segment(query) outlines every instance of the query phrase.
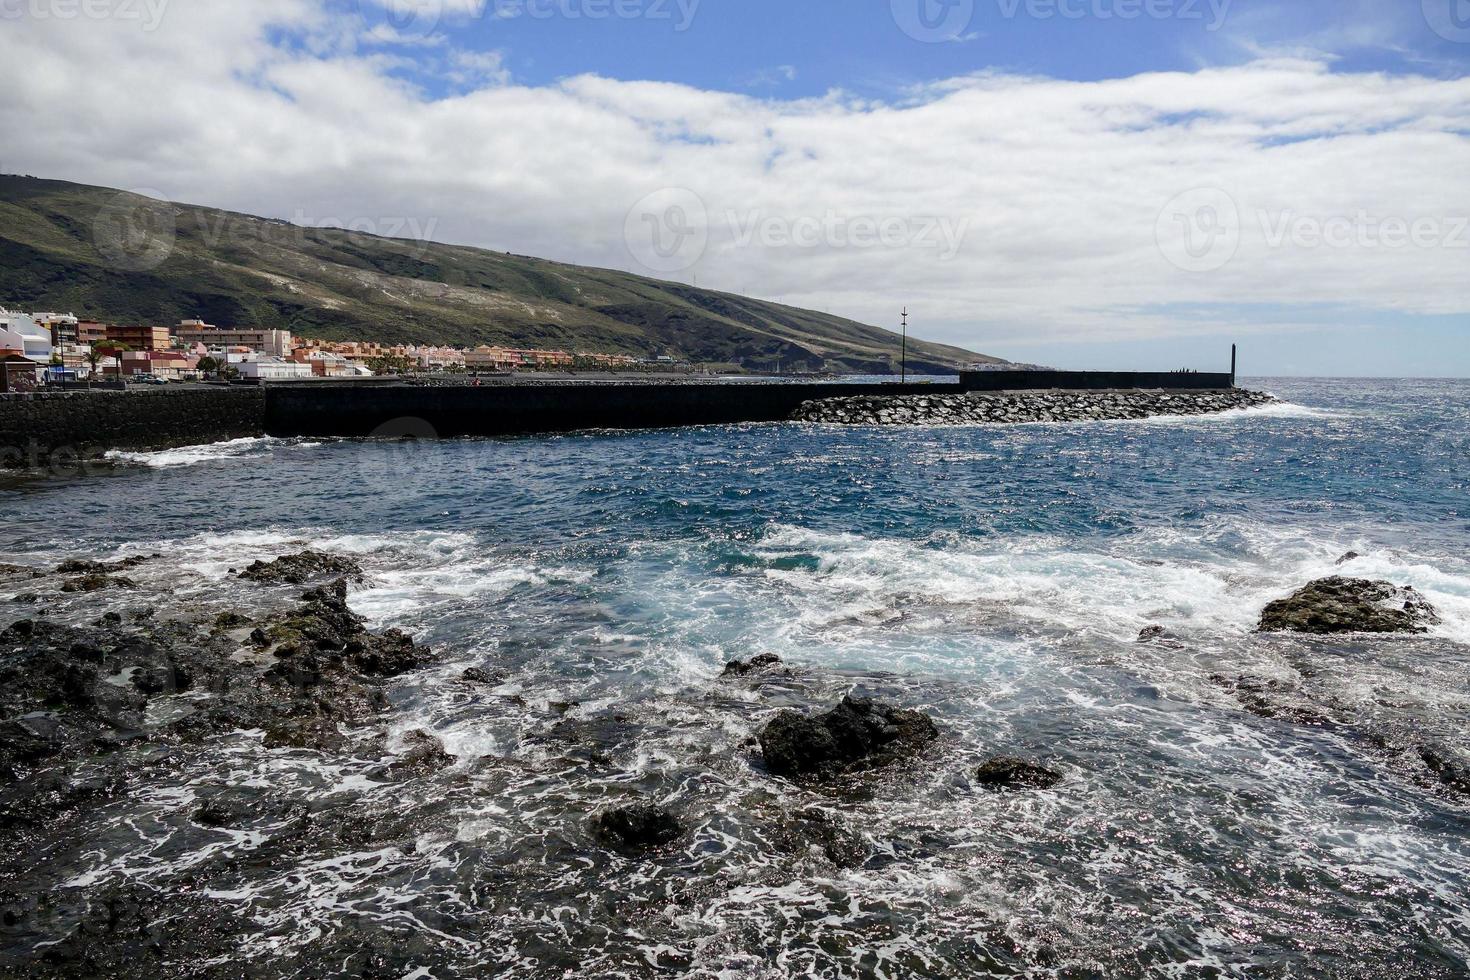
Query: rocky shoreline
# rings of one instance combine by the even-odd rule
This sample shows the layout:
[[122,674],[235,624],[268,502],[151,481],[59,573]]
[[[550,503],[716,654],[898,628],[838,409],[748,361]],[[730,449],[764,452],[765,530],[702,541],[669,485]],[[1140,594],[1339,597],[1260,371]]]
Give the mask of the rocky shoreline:
[[[251,759],[337,765],[360,759],[360,785],[401,787],[405,799],[465,791],[452,777],[458,765],[472,771],[486,759],[457,758],[437,736],[416,728],[396,733],[394,681],[443,662],[398,630],[371,631],[348,604],[348,580],[363,578],[353,559],[309,551],[233,570],[236,581],[290,590],[285,608],[173,619],[145,606],[83,624],[54,623],[43,610],[0,631],[0,841],[0,908],[6,925],[0,967],[24,965],[35,975],[181,976],[201,953],[226,963],[256,934],[225,898],[247,873],[284,873],[308,857],[321,863],[387,847],[412,856],[419,826],[350,796],[288,797],[218,762],[222,744],[245,740]],[[819,673],[764,654],[730,662],[706,696],[756,722],[752,739],[710,770],[747,765],[772,793],[795,792],[820,803],[745,814],[773,852],[850,869],[884,857],[863,832],[853,802],[870,798],[886,780],[905,779],[974,750],[922,709],[849,694],[807,696],[802,686]],[[158,794],[191,795],[179,840],[233,839],[160,888],[104,880],[55,890],[35,862],[90,828],[109,810]],[[578,861],[656,862],[677,854],[698,828],[697,800],[684,791],[657,793],[650,784],[578,808]],[[1436,621],[1434,609],[1412,590],[1369,580],[1332,578],[1308,586],[1263,610],[1261,633],[1419,632]],[[570,703],[546,707],[557,719],[544,737],[565,744],[544,765],[602,772],[613,766],[609,750],[650,722],[633,706],[616,704],[583,711]],[[956,792],[1023,795],[1086,785],[1001,743],[956,777]],[[0,583],[60,593],[73,574],[103,576],[95,592],[147,599],[143,586],[107,576],[164,563],[162,556],[139,556],[112,562],[69,562],[47,571],[0,565]],[[322,938],[321,959],[385,976],[406,960],[385,945],[358,950],[353,933]],[[1252,677],[1212,679],[1252,713],[1317,724],[1280,706],[1276,690]],[[1470,767],[1439,746],[1406,745],[1441,788],[1470,792]],[[486,692],[500,685],[491,671],[473,667],[442,682]],[[203,782],[183,777],[183,759],[207,766]],[[1140,641],[1174,643],[1167,631],[1151,627]],[[516,695],[503,695],[530,719],[535,711]],[[445,951],[415,946],[419,955],[443,956]]]
[[792,416],[792,422],[872,426],[1049,423],[1144,419],[1152,417],[1205,415],[1272,404],[1278,400],[1269,394],[1241,389],[1220,390],[1027,391],[1017,392],[886,396],[874,395],[806,401]]

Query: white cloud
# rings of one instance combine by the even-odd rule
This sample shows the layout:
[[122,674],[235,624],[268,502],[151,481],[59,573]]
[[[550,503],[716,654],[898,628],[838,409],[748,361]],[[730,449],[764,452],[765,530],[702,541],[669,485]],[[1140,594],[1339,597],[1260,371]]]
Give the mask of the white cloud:
[[[927,334],[954,340],[1137,337],[1319,322],[1293,310],[1337,306],[1346,318],[1384,311],[1422,315],[1470,313],[1470,233],[1454,228],[1470,211],[1470,80],[1332,72],[1321,60],[1275,58],[1236,67],[1085,83],[989,74],[934,83],[891,105],[836,94],[804,100],[759,99],[678,85],[583,76],[538,89],[511,84],[501,53],[425,53],[457,94],[435,99],[401,77],[406,60],[360,47],[362,27],[329,18],[315,0],[192,0],[171,5],[156,32],[123,23],[8,22],[0,35],[0,127],[11,136],[4,169],[130,188],[156,188],[177,199],[272,215],[416,219],[444,240],[637,270],[624,241],[629,207],[662,187],[687,188],[702,200],[709,224],[709,250],[681,278],[884,323],[902,302],[921,311]],[[1158,245],[1161,212],[1175,196],[1197,187],[1224,190],[1240,215],[1239,241],[1228,264],[1205,271],[1181,270]],[[1438,244],[1385,245],[1382,221],[1435,224]],[[930,218],[966,228],[961,247],[950,260],[920,235]],[[752,215],[789,231],[817,229],[810,243],[741,233]],[[868,225],[885,221],[908,229],[898,245],[853,245]],[[1312,223],[1348,232],[1344,244],[1313,244]],[[1287,310],[1271,318],[1228,312],[1237,303]]]

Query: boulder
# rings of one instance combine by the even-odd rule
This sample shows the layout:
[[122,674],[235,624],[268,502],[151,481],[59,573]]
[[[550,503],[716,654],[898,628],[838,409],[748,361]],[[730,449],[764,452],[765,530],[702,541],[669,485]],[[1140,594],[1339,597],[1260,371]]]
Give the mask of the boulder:
[[414,730],[404,735],[405,751],[391,763],[375,772],[377,778],[389,781],[399,781],[428,775],[450,767],[457,761],[457,757],[448,753],[440,739],[422,730]]
[[284,719],[266,729],[262,745],[268,749],[300,749],[324,752],[337,752],[346,747],[347,740],[334,721],[326,718],[307,716]]
[[1334,576],[1311,583],[1288,598],[1272,602],[1263,611],[1259,627],[1260,632],[1292,632],[1327,634],[1356,632],[1371,633],[1423,633],[1439,621],[1436,610],[1411,587],[1401,587],[1385,582]]
[[759,739],[768,771],[776,775],[816,778],[827,778],[850,770],[874,768],[917,753],[939,735],[930,717],[921,712],[896,708],[867,699],[848,696],[834,709],[818,715],[803,715],[793,711],[782,711],[761,731]]
[[263,584],[304,584],[312,580],[333,577],[349,577],[359,581],[362,576],[361,567],[355,560],[308,550],[299,553],[280,557],[270,562],[256,561],[238,574],[238,578]]
[[594,827],[600,837],[619,848],[636,851],[647,851],[671,844],[682,835],[683,829],[678,820],[666,809],[649,804],[632,804],[607,811],[594,818]]
[[242,614],[232,611],[226,611],[217,615],[213,624],[215,629],[225,631],[236,629],[250,624],[251,620]]
[[432,654],[428,648],[417,646],[412,638],[398,629],[390,628],[379,634],[363,633],[348,642],[346,649],[348,659],[357,670],[370,677],[387,678],[396,677],[421,667],[430,662]]
[[781,658],[776,655],[767,653],[757,655],[747,660],[733,660],[726,664],[722,676],[726,678],[747,676],[753,674],[766,672],[782,664]]
[[504,683],[504,678],[484,668],[472,667],[465,670],[461,675],[461,679],[468,683],[496,686]]
[[986,762],[975,772],[975,781],[981,786],[996,790],[1033,789],[1048,789],[1059,783],[1063,778],[1060,773],[1036,763],[1013,757],[997,757]]
[[116,573],[128,570],[155,559],[162,558],[161,553],[148,556],[138,555],[111,562],[102,562],[90,560],[67,560],[56,567],[55,574],[66,575],[95,575]]
[[1470,766],[1451,751],[1438,746],[1420,746],[1417,751],[1420,758],[1430,772],[1444,785],[1462,794],[1470,794]]
[[100,572],[89,572],[64,581],[61,591],[65,593],[85,593],[99,591],[111,588],[137,588],[136,582],[126,576],[115,576]]
[[794,813],[784,814],[777,821],[771,835],[772,844],[789,853],[818,853],[836,867],[847,869],[860,867],[870,856],[871,850],[866,841],[839,818],[821,809],[812,807]]

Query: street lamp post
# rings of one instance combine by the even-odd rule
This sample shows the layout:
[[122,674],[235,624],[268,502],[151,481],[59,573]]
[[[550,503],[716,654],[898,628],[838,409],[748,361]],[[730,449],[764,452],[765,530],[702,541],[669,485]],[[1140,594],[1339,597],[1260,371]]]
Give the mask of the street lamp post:
[[907,320],[908,314],[905,306],[902,315],[902,332],[901,361],[901,384],[906,384],[906,346]]

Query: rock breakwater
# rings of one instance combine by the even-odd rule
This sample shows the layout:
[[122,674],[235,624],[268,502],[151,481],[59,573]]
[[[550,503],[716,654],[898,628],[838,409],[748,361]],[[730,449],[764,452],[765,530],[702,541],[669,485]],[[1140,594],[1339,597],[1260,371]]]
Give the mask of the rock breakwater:
[[926,425],[1001,424],[1122,420],[1178,415],[1204,415],[1271,404],[1277,400],[1268,394],[1240,389],[1219,390],[1039,391],[889,396],[874,395],[814,400],[803,403],[792,417],[792,421],[832,424],[865,425]]

